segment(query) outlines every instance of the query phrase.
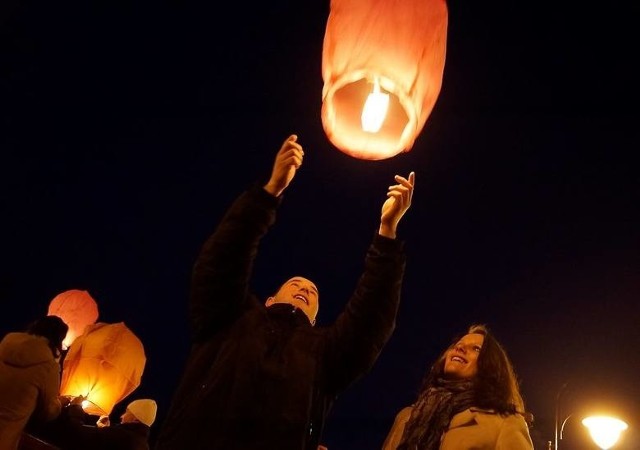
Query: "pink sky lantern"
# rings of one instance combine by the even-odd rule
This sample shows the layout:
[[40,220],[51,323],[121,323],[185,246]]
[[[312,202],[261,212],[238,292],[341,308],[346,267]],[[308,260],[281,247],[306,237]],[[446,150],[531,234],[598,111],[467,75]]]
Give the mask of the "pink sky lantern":
[[87,326],[94,324],[97,320],[99,314],[97,304],[90,294],[85,290],[72,289],[58,294],[50,303],[48,309],[48,315],[55,315],[59,317],[69,326],[69,330],[63,344],[64,348],[69,348],[76,338],[82,334]]
[[382,160],[410,150],[430,115],[441,90],[445,60],[448,19],[448,8],[445,0],[331,0],[330,11],[326,26],[322,54],[322,70],[323,84],[321,117],[324,130],[331,143],[345,153],[358,159]]

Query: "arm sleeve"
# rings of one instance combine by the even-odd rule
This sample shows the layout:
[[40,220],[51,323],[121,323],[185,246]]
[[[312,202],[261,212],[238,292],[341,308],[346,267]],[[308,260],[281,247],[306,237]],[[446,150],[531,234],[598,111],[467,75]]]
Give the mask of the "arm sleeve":
[[522,416],[518,415],[510,415],[504,422],[499,433],[496,444],[496,450],[533,450],[533,445],[527,424]]
[[394,422],[382,446],[382,450],[395,450],[399,445],[403,435],[405,427],[411,415],[412,407],[404,407],[396,416]]
[[245,307],[248,300],[248,286],[260,239],[265,235],[268,229],[275,222],[275,211],[281,200],[267,193],[257,183],[235,200],[212,235],[205,242],[196,261],[192,273],[189,309],[190,325],[194,341],[198,341],[217,331],[235,319]]
[[358,281],[355,289],[344,310],[330,328],[326,355],[325,376],[328,381],[329,390],[337,394],[362,375],[370,370],[394,330],[401,292],[401,288],[405,265],[404,244],[400,241],[381,236],[376,233],[365,257],[364,270]]
[[60,368],[57,362],[52,361],[46,372],[45,377],[38,401],[38,410],[36,414],[42,421],[49,421],[55,419],[60,414],[62,406],[59,399],[60,379]]

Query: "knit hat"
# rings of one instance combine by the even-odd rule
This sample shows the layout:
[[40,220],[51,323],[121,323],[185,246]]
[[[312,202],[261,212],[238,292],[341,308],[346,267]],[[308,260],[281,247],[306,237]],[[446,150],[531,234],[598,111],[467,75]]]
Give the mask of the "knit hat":
[[140,422],[150,427],[154,422],[156,417],[157,409],[157,405],[155,401],[151,399],[140,399],[133,401],[128,405],[126,409]]

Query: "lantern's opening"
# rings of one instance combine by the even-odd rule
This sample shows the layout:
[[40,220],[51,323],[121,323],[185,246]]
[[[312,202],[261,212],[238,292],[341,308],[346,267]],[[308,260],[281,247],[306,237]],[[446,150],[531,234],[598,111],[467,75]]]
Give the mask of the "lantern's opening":
[[366,77],[356,81],[344,84],[331,93],[331,98],[326,101],[324,107],[328,108],[327,115],[333,126],[329,133],[333,143],[339,148],[354,156],[369,159],[382,159],[390,157],[398,153],[407,127],[410,121],[409,117],[397,95],[390,91],[379,92],[388,98],[383,101],[387,104],[386,117],[382,117],[379,124],[379,129],[374,132],[372,127],[365,128],[363,122],[364,108],[368,98],[372,91],[372,84]]

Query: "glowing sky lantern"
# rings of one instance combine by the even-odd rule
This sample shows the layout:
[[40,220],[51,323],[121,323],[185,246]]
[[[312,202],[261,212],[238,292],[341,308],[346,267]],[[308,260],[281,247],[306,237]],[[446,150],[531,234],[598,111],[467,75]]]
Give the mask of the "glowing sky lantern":
[[78,336],[82,334],[86,326],[95,324],[98,318],[98,308],[96,302],[86,290],[71,289],[63,292],[54,297],[49,304],[48,311],[48,315],[55,315],[59,317],[69,326],[69,330],[63,344],[64,348],[68,348]]
[[116,404],[132,392],[139,386],[146,362],[146,357],[142,343],[123,322],[111,324],[98,323],[88,328],[83,335],[78,337],[64,359],[60,394],[74,396],[83,395],[88,401],[82,405],[87,413],[95,415],[109,415]]
[[446,0],[331,0],[330,11],[325,30],[322,58],[323,89],[321,118],[326,135],[338,149],[349,155],[360,159],[377,160],[386,159],[411,149],[433,108],[441,89],[445,61],[448,12]]

